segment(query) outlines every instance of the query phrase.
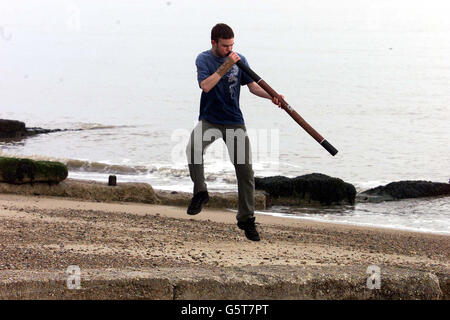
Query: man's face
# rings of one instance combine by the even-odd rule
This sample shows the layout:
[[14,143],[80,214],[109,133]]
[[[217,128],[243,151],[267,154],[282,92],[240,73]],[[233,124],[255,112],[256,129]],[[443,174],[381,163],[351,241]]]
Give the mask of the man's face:
[[228,55],[232,51],[234,43],[234,38],[228,39],[223,39],[219,38],[217,42],[213,40],[211,40],[212,45],[214,53],[218,56],[220,57],[224,57]]

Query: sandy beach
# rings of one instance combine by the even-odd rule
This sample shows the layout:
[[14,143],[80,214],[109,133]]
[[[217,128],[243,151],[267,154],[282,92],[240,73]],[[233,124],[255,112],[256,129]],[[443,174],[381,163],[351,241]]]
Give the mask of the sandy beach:
[[[262,240],[255,243],[246,239],[242,231],[236,227],[235,214],[231,210],[206,208],[197,216],[188,216],[183,207],[130,203],[109,203],[50,197],[0,194],[0,298],[7,299],[85,299],[343,299],[449,299],[449,265],[450,245],[449,236],[325,223],[257,215],[257,223]],[[67,290],[67,268],[73,264],[80,268],[81,290]],[[366,269],[371,265],[380,267],[381,289],[368,289]]]

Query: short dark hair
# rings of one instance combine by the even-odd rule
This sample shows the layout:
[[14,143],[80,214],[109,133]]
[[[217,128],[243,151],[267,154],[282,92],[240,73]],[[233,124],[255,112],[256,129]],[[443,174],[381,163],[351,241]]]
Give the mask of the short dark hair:
[[219,38],[224,39],[229,39],[234,38],[234,34],[232,28],[227,25],[223,23],[218,23],[212,28],[211,33],[211,40],[213,40],[218,43]]

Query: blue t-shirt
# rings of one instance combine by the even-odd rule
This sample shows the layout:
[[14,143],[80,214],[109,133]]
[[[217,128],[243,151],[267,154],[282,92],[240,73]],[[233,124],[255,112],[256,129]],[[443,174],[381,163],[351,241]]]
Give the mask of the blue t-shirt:
[[[240,108],[239,102],[240,86],[249,84],[254,81],[250,77],[241,70],[237,65],[233,66],[208,93],[202,92],[200,103],[200,111],[199,120],[206,120],[212,123],[221,124],[244,124],[244,120]],[[214,73],[224,63],[227,58],[221,58],[214,55],[210,49],[199,54],[196,60],[197,72],[197,77],[199,85],[204,80]],[[243,62],[248,66],[246,58],[240,54],[238,54]]]

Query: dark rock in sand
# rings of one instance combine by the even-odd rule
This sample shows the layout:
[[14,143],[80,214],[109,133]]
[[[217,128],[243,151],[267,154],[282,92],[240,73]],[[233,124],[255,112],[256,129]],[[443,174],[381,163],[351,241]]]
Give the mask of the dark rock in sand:
[[108,182],[108,186],[117,186],[117,176],[113,175],[110,175],[109,178]]
[[60,162],[42,161],[36,161],[29,159],[23,159],[0,157],[0,182],[4,182],[12,184],[17,184],[41,182],[54,183],[58,183],[64,180],[68,175],[68,171],[66,166]]
[[351,184],[347,183],[340,179],[317,173],[314,173],[293,178],[289,178],[282,176],[278,176],[261,178],[255,177],[255,189],[259,190],[263,190],[270,195],[272,205],[293,205],[316,204],[324,205],[341,204],[355,204],[356,188]]
[[361,193],[357,195],[357,200],[363,202],[375,202],[390,201],[411,198],[445,196],[450,196],[450,184],[446,183],[441,183],[426,181],[400,181],[390,183],[385,186],[379,186]]

